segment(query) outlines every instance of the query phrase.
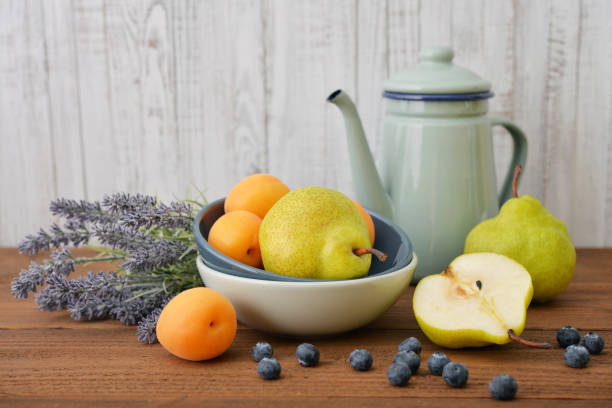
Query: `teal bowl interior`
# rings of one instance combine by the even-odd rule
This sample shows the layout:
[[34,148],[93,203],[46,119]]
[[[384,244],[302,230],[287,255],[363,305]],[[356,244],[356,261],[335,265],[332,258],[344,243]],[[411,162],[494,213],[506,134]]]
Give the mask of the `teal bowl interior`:
[[[193,231],[200,255],[204,263],[210,267],[221,272],[242,277],[266,280],[303,282],[318,282],[323,281],[318,279],[309,279],[292,277],[269,272],[243,264],[226,256],[208,244],[208,232],[216,220],[224,214],[224,197],[207,205],[194,218]],[[388,259],[384,262],[380,262],[376,257],[372,257],[372,263],[367,276],[381,275],[395,271],[405,266],[412,260],[413,252],[411,243],[405,232],[391,220],[372,211],[367,210],[371,216],[375,227],[375,248],[385,253]]]

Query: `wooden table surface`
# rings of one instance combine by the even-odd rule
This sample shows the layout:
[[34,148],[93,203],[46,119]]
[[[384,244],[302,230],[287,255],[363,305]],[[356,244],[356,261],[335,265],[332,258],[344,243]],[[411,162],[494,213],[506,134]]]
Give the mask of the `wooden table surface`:
[[[554,343],[551,350],[528,349],[516,344],[464,350],[444,350],[452,360],[463,362],[469,368],[469,381],[463,389],[451,389],[439,377],[428,374],[426,359],[439,348],[427,340],[414,319],[411,306],[412,286],[384,316],[368,326],[353,332],[327,339],[290,339],[264,334],[240,325],[233,346],[219,358],[204,362],[185,361],[172,356],[159,345],[144,345],[137,341],[134,327],[126,327],[115,321],[75,322],[64,312],[39,312],[31,299],[14,299],[10,294],[10,280],[30,262],[27,256],[19,255],[15,249],[0,249],[0,406],[20,407],[41,406],[230,406],[237,405],[261,407],[298,406],[352,407],[357,406],[477,406],[503,404],[489,397],[488,383],[497,374],[505,373],[513,375],[519,384],[515,402],[530,406],[612,406],[612,249],[579,249],[575,276],[567,291],[552,302],[529,307],[524,338]],[[573,325],[583,334],[590,330],[600,334],[608,344],[602,354],[593,356],[586,369],[573,369],[564,364],[563,351],[555,341],[556,330],[565,325]],[[421,368],[405,388],[391,387],[386,378],[386,371],[401,341],[410,335],[419,338],[423,345]],[[256,364],[249,355],[251,346],[261,340],[270,342],[282,367],[281,379],[265,382],[256,375]],[[312,369],[299,366],[295,357],[295,348],[303,340],[312,341],[321,351],[320,364]],[[372,370],[365,372],[354,372],[346,360],[354,348],[368,348],[374,357]]]

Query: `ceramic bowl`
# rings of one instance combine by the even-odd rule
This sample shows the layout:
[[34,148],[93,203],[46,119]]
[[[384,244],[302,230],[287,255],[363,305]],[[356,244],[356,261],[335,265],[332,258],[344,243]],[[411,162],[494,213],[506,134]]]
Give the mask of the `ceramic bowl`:
[[417,263],[417,258],[414,254],[408,264],[392,272],[348,280],[297,282],[268,280],[237,276],[222,272],[204,262],[201,257],[197,257],[197,267],[205,285],[225,295],[234,306],[239,321],[254,329],[274,333],[293,336],[316,336],[336,334],[361,327],[378,318],[394,304],[406,289],[412,279]]
[[390,220],[374,212],[369,211],[375,224],[376,236],[375,247],[388,255],[388,260],[381,264],[374,256],[368,276],[354,279],[331,280],[302,279],[272,273],[245,265],[222,254],[210,246],[207,241],[209,229],[223,213],[224,199],[220,199],[203,208],[195,218],[193,228],[200,255],[197,259],[197,267],[205,285],[225,295],[235,307],[238,320],[250,327],[267,332],[296,336],[314,336],[336,334],[361,327],[376,319],[391,307],[406,289],[412,279],[417,263],[409,238],[399,227]]
[[[273,273],[246,265],[232,259],[221,253],[208,244],[207,240],[209,231],[216,220],[224,214],[224,199],[222,198],[211,203],[202,209],[196,216],[194,220],[193,231],[200,255],[206,265],[218,271],[237,276],[268,280],[298,282],[320,282],[323,280],[297,278]],[[412,246],[408,237],[402,229],[389,219],[375,212],[369,211],[374,223],[376,233],[375,248],[384,252],[388,257],[384,263],[379,261],[376,257],[372,257],[372,262],[368,276],[373,276],[395,272],[409,264],[413,256]]]

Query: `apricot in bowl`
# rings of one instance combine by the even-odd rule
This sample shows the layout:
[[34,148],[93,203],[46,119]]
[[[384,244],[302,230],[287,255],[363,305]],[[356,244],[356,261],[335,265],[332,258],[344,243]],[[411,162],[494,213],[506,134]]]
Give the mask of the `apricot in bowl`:
[[243,179],[235,185],[228,194],[224,204],[225,213],[228,213],[239,210],[243,210],[251,212],[263,219],[270,208],[283,196],[289,192],[289,188],[279,179],[269,174],[254,174]]

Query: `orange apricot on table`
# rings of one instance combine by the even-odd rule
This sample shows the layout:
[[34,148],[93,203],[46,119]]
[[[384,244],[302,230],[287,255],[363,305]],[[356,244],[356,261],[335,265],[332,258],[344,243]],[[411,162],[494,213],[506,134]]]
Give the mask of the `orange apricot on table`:
[[269,174],[255,174],[245,178],[236,184],[228,194],[225,201],[224,208],[226,214],[238,210],[245,210],[253,213],[263,219],[270,208],[284,195],[290,191],[288,187],[279,179]]
[[234,308],[230,301],[222,294],[209,288],[199,287],[186,290],[175,296],[164,308],[159,316],[156,328],[157,337],[162,346],[170,353],[181,358],[194,361],[207,360],[219,356],[229,348],[233,341],[237,330],[237,322]]
[[372,245],[374,244],[375,234],[375,230],[374,226],[373,221],[370,215],[358,202],[353,200],[353,202],[363,217],[366,222],[368,228],[370,239]]
[[214,223],[209,232],[208,241],[211,246],[230,258],[245,264],[258,268],[263,267],[261,256],[258,236],[261,219],[256,215],[250,212],[242,210],[237,210],[223,215]]

